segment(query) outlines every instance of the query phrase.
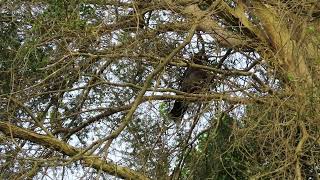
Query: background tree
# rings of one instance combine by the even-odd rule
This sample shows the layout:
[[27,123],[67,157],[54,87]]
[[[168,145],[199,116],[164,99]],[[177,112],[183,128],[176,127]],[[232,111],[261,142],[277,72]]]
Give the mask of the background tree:
[[[40,1],[2,1],[0,8],[0,39],[0,170],[2,179],[96,178],[103,179],[114,177],[131,179],[319,179],[320,147],[319,97],[320,57],[319,53],[320,27],[320,2],[311,0],[271,1],[249,0],[220,0],[214,1],[174,0],[131,0],[127,1],[113,0],[108,1],[88,0],[68,1],[56,0]],[[197,92],[179,91],[180,80],[188,67],[207,72],[211,78],[206,89]],[[189,102],[181,124],[175,124],[168,115],[174,100]],[[201,51],[203,46],[208,60],[202,64],[193,63],[192,57]]]

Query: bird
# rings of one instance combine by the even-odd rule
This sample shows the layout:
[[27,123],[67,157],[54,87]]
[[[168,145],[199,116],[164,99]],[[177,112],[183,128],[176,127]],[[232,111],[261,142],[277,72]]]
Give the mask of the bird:
[[[188,93],[195,93],[201,91],[210,81],[209,73],[206,71],[202,69],[194,67],[189,66],[184,73],[184,74],[180,82],[179,90]],[[173,119],[176,123],[181,122],[181,120],[188,108],[189,102],[188,102],[181,100],[175,100],[173,107],[170,111],[169,113],[169,117]],[[191,60],[193,63],[201,65],[205,63],[208,59],[204,52],[199,52],[195,54],[194,54]]]

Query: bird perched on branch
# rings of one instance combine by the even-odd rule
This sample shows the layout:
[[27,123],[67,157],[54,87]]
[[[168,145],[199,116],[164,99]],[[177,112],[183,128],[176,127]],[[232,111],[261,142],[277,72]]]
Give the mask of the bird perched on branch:
[[[180,85],[179,90],[188,93],[195,93],[201,91],[210,82],[210,78],[208,72],[202,69],[197,68],[193,67],[188,67],[183,76],[180,82]],[[187,102],[183,100],[176,100],[173,107],[169,113],[169,117],[173,119],[176,122],[180,122],[185,112],[187,111],[189,102]],[[208,61],[208,57],[206,55],[203,51],[201,51],[193,55],[191,60],[193,63],[201,65]]]

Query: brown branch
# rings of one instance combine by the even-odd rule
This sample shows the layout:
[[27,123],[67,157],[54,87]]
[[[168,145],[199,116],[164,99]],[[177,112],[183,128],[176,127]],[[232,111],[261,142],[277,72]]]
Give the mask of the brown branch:
[[[7,136],[10,137],[26,140],[48,148],[59,152],[65,155],[72,157],[78,155],[82,150],[74,147],[58,139],[44,135],[38,134],[26,129],[18,127],[13,125],[8,122],[0,121],[0,131]],[[85,154],[80,158],[85,166],[92,167],[97,170],[101,170],[111,175],[126,179],[138,179],[145,180],[150,179],[142,174],[126,167],[125,167],[108,162],[102,160],[97,156],[87,156]]]
[[225,12],[229,13],[230,16],[234,16],[235,18],[239,20],[239,24],[241,23],[244,27],[257,37],[261,42],[268,42],[268,39],[261,29],[258,29],[255,24],[254,24],[248,19],[248,15],[245,13],[248,11],[248,7],[241,1],[237,1],[237,5],[235,8],[231,8],[226,2],[222,1],[221,4],[222,10]]
[[309,135],[305,126],[304,122],[301,119],[299,122],[299,127],[301,131],[302,135],[302,136],[295,150],[296,161],[295,168],[295,179],[300,180],[304,179],[301,173],[300,156],[303,151],[303,148],[305,144],[309,137]]
[[196,19],[194,24],[192,28],[190,29],[189,33],[183,42],[176,48],[164,59],[161,60],[159,64],[155,69],[155,70],[150,73],[147,77],[145,81],[144,85],[141,89],[127,114],[120,125],[118,126],[119,127],[106,137],[102,139],[100,139],[94,142],[88,147],[87,147],[85,151],[77,155],[79,156],[85,153],[90,149],[97,147],[97,145],[107,141],[111,141],[120,135],[123,130],[125,129],[132,119],[132,117],[134,113],[137,108],[143,101],[143,97],[145,93],[148,89],[154,77],[160,73],[164,68],[181,49],[183,49],[191,40],[194,34],[195,30],[197,26],[197,21],[200,19]]
[[131,120],[132,117],[137,107],[139,106],[143,99],[143,97],[145,93],[149,87],[154,77],[164,69],[164,68],[176,54],[188,44],[191,40],[194,34],[195,30],[197,26],[196,21],[195,24],[190,30],[188,35],[184,41],[183,43],[182,43],[175,49],[157,66],[155,70],[148,75],[145,81],[144,85],[137,96],[130,110],[126,116],[123,121],[117,129],[107,137],[106,136],[105,140],[113,139],[119,135],[125,128]]
[[[202,101],[200,102],[211,101],[226,101],[233,104],[243,104],[260,103],[264,103],[263,99],[240,98],[236,97],[232,97],[228,95],[216,93],[214,94],[194,94],[177,91],[177,95],[164,95],[144,96],[141,101],[142,102],[143,102],[155,100],[183,100],[193,102]],[[95,122],[100,121],[100,120],[109,116],[116,113],[128,110],[132,107],[133,103],[127,105],[116,108],[107,108],[105,111],[98,115],[93,117],[82,123],[78,126],[72,129],[67,129],[65,130],[69,133],[65,137],[67,138],[76,133]]]

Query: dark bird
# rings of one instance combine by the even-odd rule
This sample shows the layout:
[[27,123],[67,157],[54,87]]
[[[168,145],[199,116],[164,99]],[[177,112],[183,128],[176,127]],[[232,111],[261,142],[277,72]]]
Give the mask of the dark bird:
[[[209,75],[208,72],[202,69],[197,68],[193,67],[188,67],[183,76],[180,82],[180,85],[179,90],[188,93],[194,93],[198,92],[204,88],[210,81]],[[176,122],[180,122],[185,112],[187,111],[189,103],[185,101],[181,100],[176,100],[173,107],[169,113],[169,117],[170,117]],[[196,54],[195,54],[192,59],[193,63],[198,64],[204,64],[208,59],[205,53],[200,52]]]

